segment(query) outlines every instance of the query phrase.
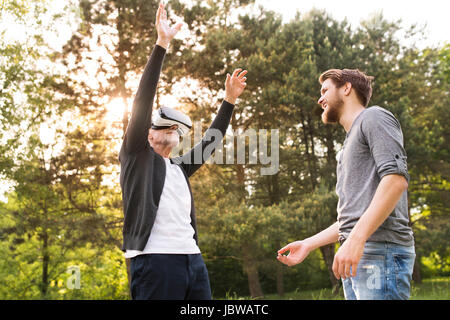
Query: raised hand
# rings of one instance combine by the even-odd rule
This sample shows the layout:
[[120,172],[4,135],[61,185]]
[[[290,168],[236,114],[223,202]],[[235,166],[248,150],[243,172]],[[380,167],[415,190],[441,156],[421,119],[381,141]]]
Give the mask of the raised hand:
[[165,9],[165,4],[161,2],[159,5],[156,16],[156,21],[155,23],[158,35],[157,44],[161,46],[166,49],[169,47],[170,42],[181,29],[183,23],[178,23],[173,27],[169,27],[169,22],[167,18],[167,13]]
[[246,86],[246,79],[245,75],[247,74],[248,70],[241,71],[243,70],[239,68],[235,69],[232,75],[228,74],[226,80],[225,85],[225,89],[226,93],[225,100],[231,104],[235,104],[237,98],[241,95],[244,90]]

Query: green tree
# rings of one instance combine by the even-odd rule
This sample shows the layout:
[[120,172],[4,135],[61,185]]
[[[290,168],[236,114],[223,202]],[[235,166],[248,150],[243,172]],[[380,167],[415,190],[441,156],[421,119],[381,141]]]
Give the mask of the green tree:
[[104,110],[88,113],[89,107],[82,104],[83,98],[75,94],[69,77],[60,72],[62,67],[54,62],[55,53],[45,39],[58,23],[65,22],[68,16],[58,13],[46,22],[48,1],[15,2],[1,10],[2,18],[10,14],[26,32],[25,42],[2,38],[0,49],[5,56],[1,61],[2,78],[0,83],[1,125],[2,153],[0,157],[0,171],[5,180],[11,183],[13,189],[8,195],[8,203],[1,208],[5,218],[0,226],[2,246],[5,250],[6,263],[2,264],[0,273],[5,277],[5,288],[10,289],[2,293],[8,298],[50,298],[53,293],[51,283],[62,273],[70,256],[81,247],[92,245],[102,248],[108,243],[117,244],[118,233],[112,227],[115,223],[114,211],[119,205],[117,190],[105,183],[105,175],[111,174],[111,164],[115,159],[105,140],[105,125],[102,121]]
[[[320,112],[316,102],[319,96],[319,84],[317,80],[322,71],[332,68],[358,68],[375,77],[373,99],[371,104],[378,104],[392,111],[404,126],[406,147],[412,163],[423,164],[424,159],[414,159],[416,153],[407,148],[418,147],[428,149],[424,140],[409,143],[409,135],[416,135],[411,122],[412,117],[408,110],[422,103],[431,92],[426,84],[432,83],[429,76],[431,63],[412,57],[419,52],[414,46],[408,47],[400,45],[398,22],[388,22],[380,15],[373,15],[354,32],[346,21],[338,22],[324,12],[314,10],[302,17],[298,15],[293,21],[283,26],[273,14],[264,11],[251,15],[239,16],[239,27],[231,28],[227,25],[218,28],[211,26],[204,37],[202,50],[191,50],[185,68],[206,88],[213,93],[219,91],[220,73],[213,74],[213,69],[228,70],[230,64],[234,67],[241,66],[249,70],[248,94],[243,96],[239,104],[245,106],[244,110],[237,109],[232,124],[233,129],[242,131],[249,128],[281,128],[280,172],[273,176],[258,176],[258,166],[240,165],[228,169],[227,176],[232,172],[236,186],[234,190],[236,199],[241,199],[248,206],[261,204],[268,206],[287,200],[293,201],[313,195],[319,185],[333,192],[336,181],[336,154],[341,147],[346,134],[339,126],[325,126],[321,123]],[[322,255],[327,265],[332,286],[337,284],[331,271],[334,253],[334,245],[321,248]],[[336,221],[336,206],[329,201],[328,222]],[[406,37],[414,37],[416,31],[412,28],[406,31]],[[320,230],[325,227],[318,222],[317,229],[310,225],[309,230]],[[437,132],[445,132],[444,124]],[[441,99],[445,102],[445,90]]]

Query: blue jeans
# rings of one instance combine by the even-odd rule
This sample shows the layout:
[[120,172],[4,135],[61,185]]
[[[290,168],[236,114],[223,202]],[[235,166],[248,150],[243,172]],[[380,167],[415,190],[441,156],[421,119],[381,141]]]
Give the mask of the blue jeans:
[[387,242],[367,242],[365,246],[363,255],[357,267],[357,276],[342,280],[345,297],[348,300],[405,300],[410,298],[410,286],[415,258],[415,250],[414,246],[409,247]]
[[209,278],[207,269],[201,254],[143,254],[132,258],[130,262],[131,284],[131,294],[133,300],[211,300],[211,292]]

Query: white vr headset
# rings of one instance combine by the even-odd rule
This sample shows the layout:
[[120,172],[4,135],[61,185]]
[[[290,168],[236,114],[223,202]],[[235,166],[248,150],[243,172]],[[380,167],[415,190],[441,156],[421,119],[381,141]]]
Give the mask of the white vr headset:
[[188,133],[192,126],[192,122],[188,116],[177,110],[167,107],[162,106],[156,111],[154,116],[153,116],[151,128],[154,130],[160,130],[169,128],[174,125],[178,125],[177,131],[180,136],[182,136]]

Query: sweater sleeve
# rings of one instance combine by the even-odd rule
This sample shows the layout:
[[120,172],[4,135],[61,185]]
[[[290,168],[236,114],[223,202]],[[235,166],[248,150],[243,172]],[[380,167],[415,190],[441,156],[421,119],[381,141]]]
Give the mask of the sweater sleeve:
[[200,142],[193,147],[190,151],[183,155],[172,159],[173,162],[181,165],[186,172],[187,176],[189,177],[197,171],[208,159],[212,154],[216,147],[220,145],[223,138],[229,125],[234,108],[234,105],[224,100],[219,110],[217,115],[208,129]]
[[131,117],[124,137],[122,148],[126,153],[133,153],[142,150],[148,142],[148,131],[151,125],[152,106],[157,87],[166,50],[158,45],[156,45],[153,50],[142,75],[137,92],[135,96],[131,113]]

